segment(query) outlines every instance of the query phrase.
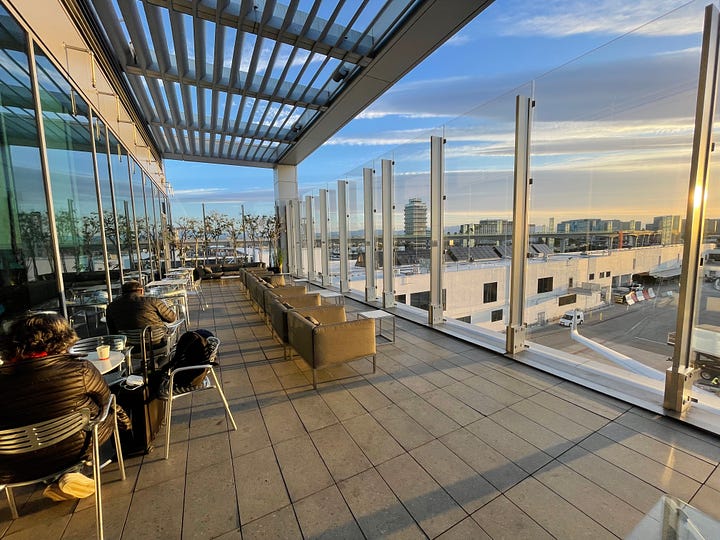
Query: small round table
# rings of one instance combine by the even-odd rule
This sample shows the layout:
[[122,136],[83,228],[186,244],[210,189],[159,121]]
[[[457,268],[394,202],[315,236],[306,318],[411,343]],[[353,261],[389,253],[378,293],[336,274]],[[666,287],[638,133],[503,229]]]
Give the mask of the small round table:
[[112,351],[111,349],[109,358],[104,360],[100,360],[97,355],[97,352],[93,351],[88,353],[84,358],[92,363],[98,370],[101,374],[105,374],[115,369],[121,365],[125,357],[124,353],[120,351]]

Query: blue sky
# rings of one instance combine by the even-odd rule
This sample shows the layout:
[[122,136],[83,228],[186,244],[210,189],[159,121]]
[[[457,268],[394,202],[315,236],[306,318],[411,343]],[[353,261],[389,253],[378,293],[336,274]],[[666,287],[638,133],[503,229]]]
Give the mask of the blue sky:
[[[592,217],[646,220],[665,213],[684,213],[692,119],[697,78],[704,1],[628,0],[498,0],[298,166],[301,196],[336,182],[383,156],[396,161],[396,204],[400,208],[409,196],[427,197],[427,142],[429,133],[446,135],[446,223],[463,223],[485,218],[508,217],[512,203],[511,186],[514,88],[536,98],[533,138],[533,176],[535,180],[530,219],[540,223],[572,217]],[[173,215],[198,215],[201,200],[208,208],[236,216],[244,203],[246,212],[271,213],[273,200],[272,170],[171,161],[165,162],[166,174],[174,190]],[[617,191],[630,193],[619,202]]]

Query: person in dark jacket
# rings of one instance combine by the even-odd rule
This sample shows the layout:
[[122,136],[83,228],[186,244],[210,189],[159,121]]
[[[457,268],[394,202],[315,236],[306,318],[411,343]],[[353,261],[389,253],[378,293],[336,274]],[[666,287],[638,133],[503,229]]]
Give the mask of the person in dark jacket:
[[[68,348],[79,339],[69,322],[58,314],[45,312],[25,316],[13,322],[6,335],[0,338],[0,430],[29,425],[66,415],[83,408],[89,409],[92,419],[101,412],[110,399],[110,391],[101,374],[90,362],[68,353]],[[49,448],[16,455],[0,455],[0,484],[22,482],[50,475],[90,457],[92,449],[90,432],[82,431]],[[53,484],[48,485],[44,494],[55,501],[85,497],[94,493],[94,481],[79,472],[71,472],[63,475]],[[101,443],[110,438],[113,428],[113,415],[109,415],[99,427],[99,439]]]
[[106,319],[109,332],[113,334],[123,330],[141,329],[151,325],[153,333],[153,345],[163,345],[165,330],[164,323],[176,321],[176,316],[172,309],[161,299],[144,296],[141,283],[134,281],[127,281],[122,286],[122,294],[108,305],[106,312]]

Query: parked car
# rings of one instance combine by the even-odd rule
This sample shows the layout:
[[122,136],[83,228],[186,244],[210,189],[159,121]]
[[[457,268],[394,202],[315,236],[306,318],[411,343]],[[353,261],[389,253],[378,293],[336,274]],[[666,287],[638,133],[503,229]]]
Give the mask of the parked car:
[[584,313],[579,310],[572,310],[566,312],[559,321],[559,324],[562,326],[568,327],[572,326],[574,320],[575,326],[581,325],[584,321]]

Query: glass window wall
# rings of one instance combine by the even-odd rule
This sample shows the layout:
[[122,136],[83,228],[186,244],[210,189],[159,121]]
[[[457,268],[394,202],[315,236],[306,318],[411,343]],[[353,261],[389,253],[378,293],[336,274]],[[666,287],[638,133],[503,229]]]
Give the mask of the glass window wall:
[[29,309],[58,308],[57,285],[50,236],[50,225],[42,173],[36,119],[30,77],[26,34],[0,5],[0,33],[2,45],[0,53],[0,150],[2,154],[0,172],[0,322]]

